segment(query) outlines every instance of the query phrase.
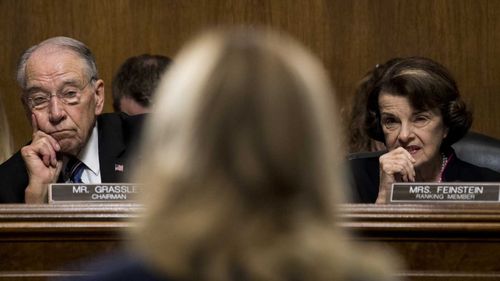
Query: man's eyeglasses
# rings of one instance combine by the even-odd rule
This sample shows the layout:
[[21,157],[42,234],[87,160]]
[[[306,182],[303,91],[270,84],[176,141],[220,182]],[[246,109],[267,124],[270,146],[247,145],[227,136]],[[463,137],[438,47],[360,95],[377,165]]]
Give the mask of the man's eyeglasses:
[[80,87],[69,85],[64,86],[61,90],[59,90],[55,93],[49,94],[40,90],[36,90],[28,95],[27,100],[29,107],[33,110],[42,110],[48,107],[50,103],[50,99],[53,97],[57,97],[60,101],[67,105],[75,105],[79,103],[81,98],[82,93],[89,84],[96,80],[93,76],[84,86]]

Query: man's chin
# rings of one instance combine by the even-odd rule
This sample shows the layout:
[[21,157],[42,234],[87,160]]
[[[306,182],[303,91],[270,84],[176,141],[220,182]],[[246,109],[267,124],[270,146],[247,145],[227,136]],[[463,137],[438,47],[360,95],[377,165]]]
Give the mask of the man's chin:
[[79,150],[79,146],[76,142],[71,140],[63,139],[64,140],[60,140],[59,143],[61,149],[60,151],[65,154],[76,155],[78,155],[77,154]]

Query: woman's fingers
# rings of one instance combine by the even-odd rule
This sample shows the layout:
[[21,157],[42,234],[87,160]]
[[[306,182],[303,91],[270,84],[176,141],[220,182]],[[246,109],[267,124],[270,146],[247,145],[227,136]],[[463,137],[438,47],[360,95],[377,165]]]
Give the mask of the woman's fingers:
[[415,181],[415,171],[414,166],[415,160],[408,151],[402,148],[398,148],[381,156],[379,160],[382,176],[389,176],[395,179],[395,176],[400,176],[402,181],[408,182]]

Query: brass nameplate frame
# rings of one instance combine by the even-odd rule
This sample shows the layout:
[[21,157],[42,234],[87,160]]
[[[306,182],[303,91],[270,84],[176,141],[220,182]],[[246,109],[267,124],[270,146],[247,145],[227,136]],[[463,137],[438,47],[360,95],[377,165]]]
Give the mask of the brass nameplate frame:
[[450,182],[448,183],[396,183],[392,185],[389,201],[391,203],[496,203],[500,202],[500,183],[478,183]]
[[139,192],[139,184],[123,183],[111,183],[93,184],[71,183],[58,183],[56,184],[50,184],[49,187],[48,194],[49,204],[66,203],[85,203],[124,202],[135,202],[137,193]]

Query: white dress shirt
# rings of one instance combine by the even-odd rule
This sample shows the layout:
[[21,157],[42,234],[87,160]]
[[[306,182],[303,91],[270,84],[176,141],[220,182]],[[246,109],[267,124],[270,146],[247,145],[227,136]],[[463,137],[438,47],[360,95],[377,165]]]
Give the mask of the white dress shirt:
[[[92,130],[91,135],[87,143],[77,157],[85,166],[81,178],[82,182],[87,184],[94,183],[101,183],[100,167],[99,160],[98,137],[97,126],[97,122]],[[64,160],[66,166],[68,159]]]

